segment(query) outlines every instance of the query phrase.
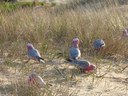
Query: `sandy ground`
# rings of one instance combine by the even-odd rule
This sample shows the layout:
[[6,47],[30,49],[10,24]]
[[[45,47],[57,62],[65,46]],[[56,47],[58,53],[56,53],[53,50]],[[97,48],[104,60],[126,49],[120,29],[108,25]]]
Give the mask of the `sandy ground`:
[[[36,72],[40,74],[42,78],[48,82],[49,82],[54,85],[52,86],[61,85],[67,88],[69,93],[73,92],[73,96],[128,96],[128,69],[126,69],[121,72],[118,70],[122,64],[118,64],[118,67],[116,64],[112,64],[110,67],[109,61],[101,61],[100,67],[97,68],[97,72],[94,74],[85,74],[77,72],[78,70],[73,66],[67,63],[61,63],[64,61],[61,61],[55,60],[51,62],[46,62],[48,63],[44,65],[36,64],[28,64],[23,67],[27,69],[23,69],[22,63],[16,63],[16,61],[12,68],[6,64],[7,63],[1,60],[0,76],[0,96],[15,96],[10,94],[14,93],[12,92],[14,91],[13,88],[11,88],[16,82],[22,80],[19,78],[26,80],[25,77],[26,76],[34,69]],[[19,69],[26,70],[28,71],[21,73],[23,72]],[[18,67],[15,67],[16,64],[19,64]],[[70,79],[68,79],[72,76],[74,78]],[[56,95],[59,96],[64,96],[62,95]],[[125,66],[126,64],[122,65]],[[31,66],[31,68],[28,67]],[[58,69],[59,71],[59,72],[57,71]],[[74,75],[71,74],[75,73],[74,74]]]

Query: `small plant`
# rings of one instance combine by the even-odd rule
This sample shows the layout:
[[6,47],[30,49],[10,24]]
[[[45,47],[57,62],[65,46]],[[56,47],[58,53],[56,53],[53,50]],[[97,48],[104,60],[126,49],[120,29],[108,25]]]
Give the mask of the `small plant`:
[[[13,11],[19,8],[27,8],[27,7],[31,8],[35,6],[33,3],[34,2],[18,2],[14,3],[8,2],[3,2],[1,3],[0,4],[0,10],[5,11]],[[44,3],[43,2],[39,2],[38,5],[40,6],[44,6]]]

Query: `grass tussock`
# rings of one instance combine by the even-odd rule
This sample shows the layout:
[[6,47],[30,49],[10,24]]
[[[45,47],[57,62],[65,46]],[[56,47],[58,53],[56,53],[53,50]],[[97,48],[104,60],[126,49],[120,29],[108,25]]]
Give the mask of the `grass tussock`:
[[[122,6],[117,6],[107,7],[103,9],[98,9],[94,10],[92,7],[92,9],[81,6],[75,9],[71,9],[66,11],[60,12],[58,9],[54,8],[44,9],[40,8],[34,9],[29,8],[19,9],[12,12],[2,12],[0,15],[0,26],[1,24],[0,33],[0,39],[1,49],[5,48],[6,49],[7,49],[6,45],[11,51],[13,51],[13,54],[18,53],[14,51],[13,50],[19,51],[17,50],[22,50],[22,53],[25,49],[24,48],[24,44],[28,42],[32,42],[42,50],[42,52],[50,50],[60,50],[64,55],[71,44],[71,41],[73,37],[79,37],[82,43],[82,48],[80,45],[83,55],[91,54],[90,53],[93,49],[92,45],[94,40],[98,38],[102,38],[106,43],[106,47],[102,53],[104,56],[107,55],[119,54],[123,55],[127,57],[128,55],[127,45],[127,41],[125,38],[121,38],[122,34],[122,30],[127,27],[127,23],[126,19],[127,13],[127,6],[124,7],[126,8],[122,8]],[[7,46],[4,42],[8,42]],[[17,48],[20,47],[22,48]]]
[[59,86],[55,86],[51,88],[50,88],[47,86],[45,86],[45,87],[41,89],[33,87],[29,87],[24,84],[23,85],[22,83],[18,85],[17,88],[18,89],[16,94],[13,96],[18,96],[16,95],[21,96],[29,96],[27,95],[32,96],[73,96],[71,92],[69,92],[69,90],[65,87],[61,85]]

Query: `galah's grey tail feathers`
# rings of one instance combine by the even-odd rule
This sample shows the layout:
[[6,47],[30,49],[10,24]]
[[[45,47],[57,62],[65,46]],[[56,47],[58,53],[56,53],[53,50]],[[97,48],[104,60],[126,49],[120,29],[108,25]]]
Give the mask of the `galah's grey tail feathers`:
[[39,62],[44,63],[45,63],[44,59],[41,57],[39,57],[37,58]]
[[38,57],[39,61],[41,58],[41,60],[45,60],[41,57]]

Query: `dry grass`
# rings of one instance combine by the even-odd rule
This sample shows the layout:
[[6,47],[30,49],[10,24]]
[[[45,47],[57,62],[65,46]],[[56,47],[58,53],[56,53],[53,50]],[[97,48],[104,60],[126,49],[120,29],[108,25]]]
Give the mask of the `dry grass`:
[[106,43],[106,47],[102,53],[105,55],[121,54],[127,57],[128,53],[127,46],[127,40],[123,39],[121,39],[122,34],[122,30],[127,27],[127,6],[123,8],[119,6],[115,6],[108,8],[93,10],[95,9],[87,9],[81,6],[77,8],[65,11],[54,8],[44,9],[45,8],[29,9],[31,8],[21,9],[16,10],[13,12],[4,12],[0,14],[0,22],[1,26],[0,30],[0,38],[1,50],[11,50],[10,54],[18,54],[17,52],[21,53],[24,52],[25,44],[28,42],[32,42],[36,46],[45,54],[50,50],[54,50],[54,51],[58,50],[64,53],[66,53],[66,52],[69,47],[71,43],[71,39],[76,36],[80,38],[82,42],[82,46],[81,50],[83,50],[83,55],[89,54],[92,49],[92,45],[93,41],[97,38],[102,38]]

